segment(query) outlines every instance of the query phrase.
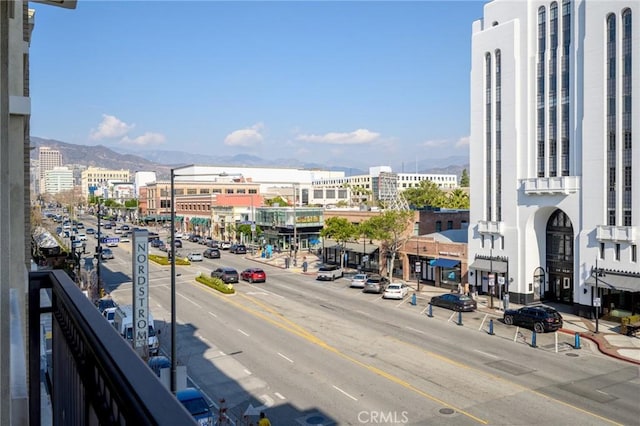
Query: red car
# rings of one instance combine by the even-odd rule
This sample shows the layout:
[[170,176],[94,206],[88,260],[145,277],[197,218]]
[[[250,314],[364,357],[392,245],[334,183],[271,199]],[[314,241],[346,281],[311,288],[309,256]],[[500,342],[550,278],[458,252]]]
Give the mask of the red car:
[[248,268],[241,272],[241,279],[247,281],[251,283],[258,282],[266,282],[266,273],[262,269],[256,268]]

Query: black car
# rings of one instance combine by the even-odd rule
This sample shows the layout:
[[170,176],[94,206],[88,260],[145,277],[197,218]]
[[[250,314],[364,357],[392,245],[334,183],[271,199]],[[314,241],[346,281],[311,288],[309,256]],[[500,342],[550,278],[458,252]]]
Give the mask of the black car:
[[164,243],[162,240],[158,239],[153,239],[155,240],[151,240],[150,243],[151,247],[158,248],[165,244]]
[[526,306],[515,310],[509,309],[504,312],[503,319],[505,324],[510,325],[517,325],[532,329],[537,333],[541,333],[547,331],[555,331],[561,328],[563,324],[562,317],[558,311],[550,307],[541,305],[539,306]]
[[232,253],[237,254],[246,254],[247,252],[246,246],[242,244],[234,244],[230,247],[229,251]]
[[229,267],[221,267],[211,272],[211,277],[217,278],[221,279],[224,283],[237,283],[239,280],[239,276],[238,272],[234,269]]
[[106,309],[116,307],[117,305],[114,300],[109,297],[105,297],[100,299],[96,302],[96,305],[101,313]]
[[469,312],[476,310],[477,304],[475,300],[468,296],[463,294],[455,293],[447,293],[438,296],[432,297],[430,302],[432,306],[437,306],[449,309],[456,311],[460,311]]
[[193,234],[188,237],[188,241],[197,243],[203,238],[199,235]]
[[220,258],[221,256],[219,249],[215,248],[208,248],[203,252],[203,256],[207,258],[213,259],[216,258]]

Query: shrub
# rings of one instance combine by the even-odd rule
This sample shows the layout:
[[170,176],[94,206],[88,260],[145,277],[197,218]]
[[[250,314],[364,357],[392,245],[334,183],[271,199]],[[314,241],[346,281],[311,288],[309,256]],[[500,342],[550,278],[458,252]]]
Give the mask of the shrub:
[[[153,261],[161,265],[169,265],[170,261],[167,256],[162,256],[153,254],[149,254],[148,256],[149,260]],[[176,258],[176,265],[190,265],[191,263],[188,259],[184,258]]]
[[196,281],[206,285],[211,288],[215,289],[225,294],[232,294],[236,292],[232,284],[228,284],[224,283],[221,279],[215,277],[211,277],[202,273],[196,277]]

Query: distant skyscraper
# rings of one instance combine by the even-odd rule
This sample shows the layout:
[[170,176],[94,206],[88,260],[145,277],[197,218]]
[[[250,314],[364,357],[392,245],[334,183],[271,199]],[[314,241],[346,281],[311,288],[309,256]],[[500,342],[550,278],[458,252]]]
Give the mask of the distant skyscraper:
[[45,189],[45,180],[46,172],[62,166],[62,156],[60,151],[52,149],[48,147],[43,146],[38,148],[39,170],[39,179],[37,191],[39,193],[43,193]]

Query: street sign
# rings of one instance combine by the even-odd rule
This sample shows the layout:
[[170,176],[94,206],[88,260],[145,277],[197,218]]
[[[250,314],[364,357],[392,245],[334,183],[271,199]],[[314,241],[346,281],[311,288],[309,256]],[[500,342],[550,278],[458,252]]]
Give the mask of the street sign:
[[101,241],[102,244],[119,243],[119,238],[115,237],[117,238],[102,238]]
[[600,297],[596,297],[595,299],[594,297],[594,307],[601,307],[601,299]]
[[421,262],[415,262],[415,272],[419,273],[420,271],[421,273]]
[[495,274],[492,273],[488,275],[488,281],[489,279],[488,285],[491,287],[495,286]]

